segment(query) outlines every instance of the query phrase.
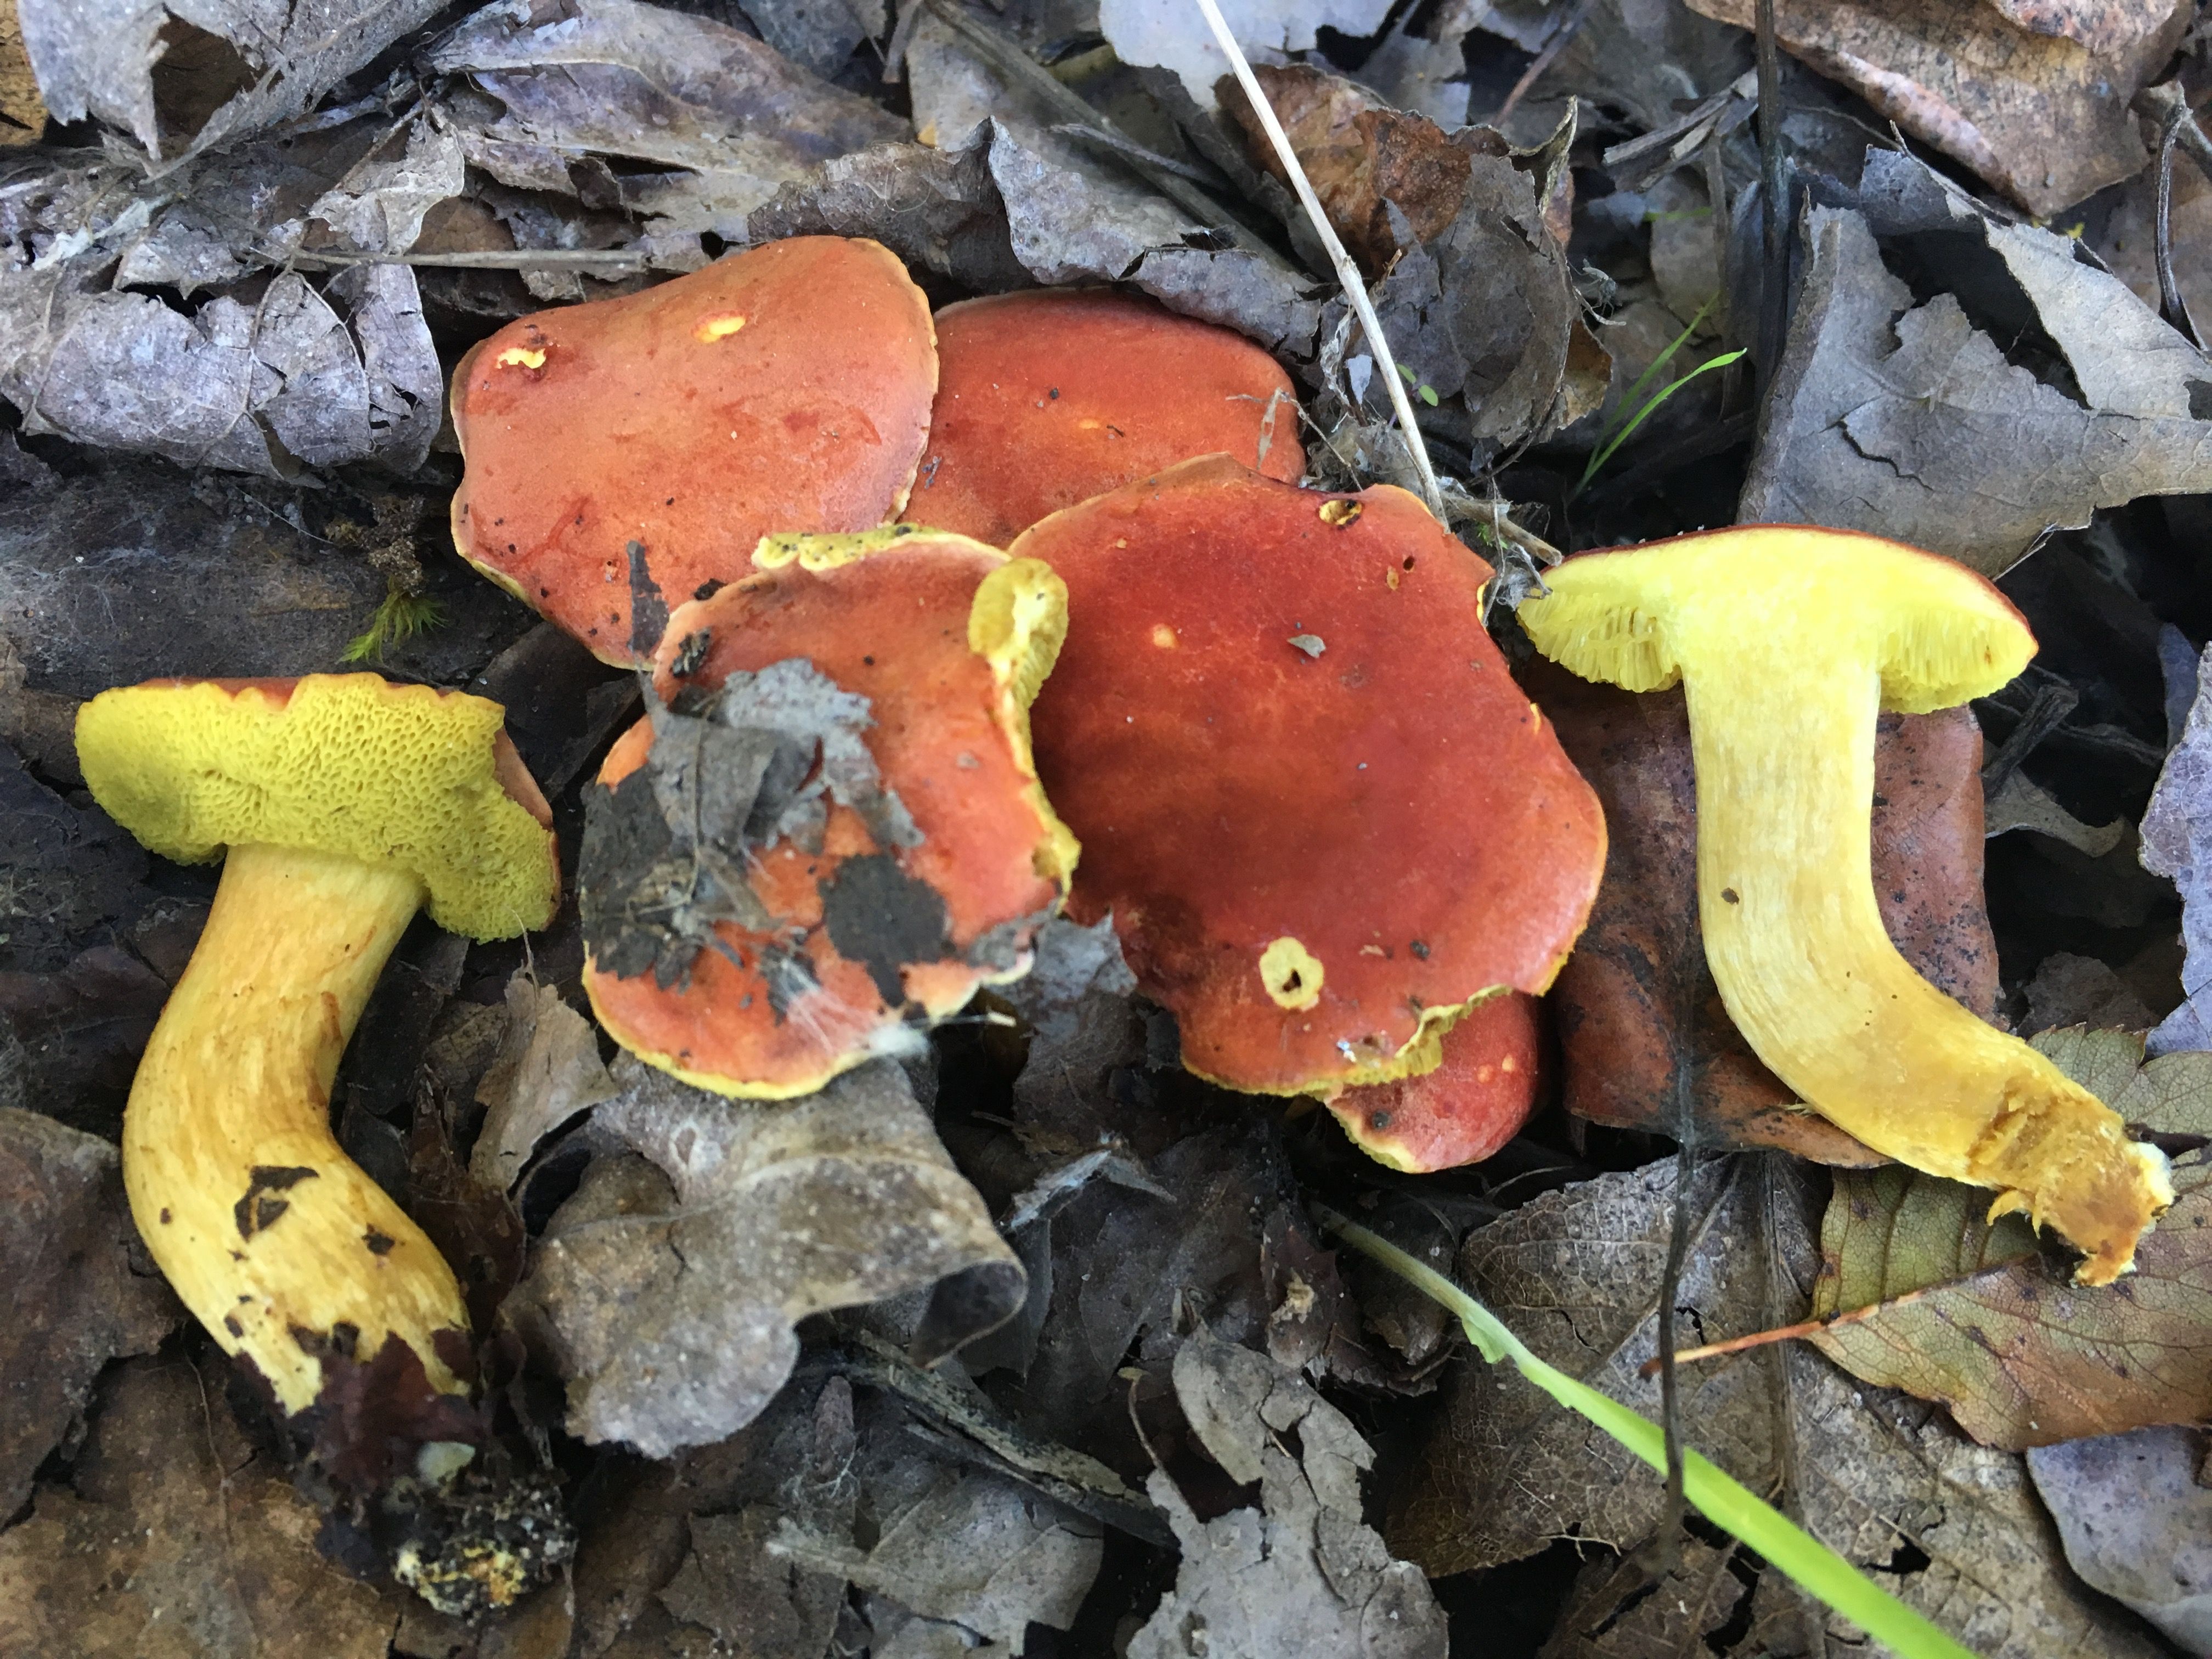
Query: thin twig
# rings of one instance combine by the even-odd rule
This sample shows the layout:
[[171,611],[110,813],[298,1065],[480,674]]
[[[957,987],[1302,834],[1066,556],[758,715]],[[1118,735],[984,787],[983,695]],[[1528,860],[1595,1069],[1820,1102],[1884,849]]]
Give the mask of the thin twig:
[[2135,112],[2163,126],[2178,117],[2179,123],[2177,133],[2179,148],[2188,153],[2209,178],[2212,178],[2212,143],[2193,115],[2177,81],[2141,89],[2130,105]]
[[2194,324],[2179,289],[2172,263],[2172,203],[2173,167],[2178,139],[2184,126],[2192,124],[2185,100],[2177,98],[2162,126],[2156,173],[2154,252],[2164,319],[2202,350],[2204,343],[2197,337]]
[[1364,278],[1328,219],[1273,109],[1214,0],[1195,0],[1243,89],[1330,260],[1387,386],[1398,422],[1401,436],[1422,488],[1423,499],[1440,525],[1446,519],[1443,492],[1417,424],[1407,390],[1368,295]]
[[1512,88],[1496,112],[1489,117],[1486,125],[1496,127],[1507,121],[1528,92],[1551,66],[1587,20],[1595,8],[1595,0],[1582,0],[1582,3],[1549,37],[1540,52]]
[[1790,198],[1789,168],[1783,132],[1782,89],[1775,0],[1757,0],[1755,21],[1759,137],[1761,163],[1763,272],[1757,366],[1762,388],[1778,369],[1784,343],[1789,263]]
[[330,249],[302,249],[270,257],[278,263],[291,262],[342,267],[363,264],[400,264],[421,267],[514,270],[585,268],[612,264],[635,270],[647,266],[652,256],[642,250],[628,248],[605,250],[527,250],[412,253],[384,253]]

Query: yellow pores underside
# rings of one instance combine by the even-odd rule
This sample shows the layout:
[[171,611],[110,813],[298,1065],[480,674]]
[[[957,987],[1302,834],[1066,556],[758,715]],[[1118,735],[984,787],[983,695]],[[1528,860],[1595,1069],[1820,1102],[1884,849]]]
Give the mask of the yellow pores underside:
[[439,1351],[441,1333],[466,1335],[468,1316],[454,1275],[430,1241],[341,1150],[328,1121],[336,1066],[386,961],[420,905],[454,929],[488,939],[545,924],[556,897],[557,868],[542,800],[501,734],[501,710],[485,700],[351,674],[276,684],[157,684],[103,693],[80,711],[78,758],[95,799],[151,848],[181,860],[229,855],[204,932],[158,1023],[134,1081],[125,1121],[122,1163],[135,1221],[173,1287],[224,1349],[252,1363],[288,1414],[314,1404],[333,1360],[374,1358],[395,1336],[420,1358],[430,1388],[456,1393],[465,1386]]
[[1754,527],[1585,556],[1546,574],[1551,594],[1524,603],[1519,617],[1540,650],[1577,674],[1643,691],[1685,685],[1696,775],[1700,919],[1708,960],[1728,1011],[1759,1057],[1811,1107],[1875,1149],[1926,1172],[1997,1189],[1991,1212],[2021,1209],[2086,1253],[2076,1279],[2102,1285],[2130,1269],[2138,1238],[2173,1196],[2164,1155],[2130,1139],[2119,1117],[2027,1044],[1986,1024],[1923,980],[1886,934],[1871,884],[1870,827],[1876,718],[1883,708],[1922,713],[1990,693],[2019,674],[2035,649],[2027,625],[1989,582],[1949,561],[1876,538],[1798,527]]

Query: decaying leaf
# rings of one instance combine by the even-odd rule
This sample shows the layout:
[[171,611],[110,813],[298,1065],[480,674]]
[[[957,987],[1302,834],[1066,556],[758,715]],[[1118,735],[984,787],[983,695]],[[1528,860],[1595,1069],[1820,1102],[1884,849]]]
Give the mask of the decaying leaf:
[[[1813,208],[1805,222],[1810,256],[1784,358],[1772,382],[1767,417],[1738,507],[1742,521],[1803,522],[1873,532],[1943,553],[1993,575],[2011,566],[2052,526],[2081,527],[2096,509],[2142,496],[2198,489],[2212,465],[2212,365],[2112,276],[2081,261],[2069,239],[1990,216],[1948,181],[1901,152],[1869,151],[1857,210]],[[2074,385],[2065,391],[2009,362],[1997,341],[1976,326],[1955,295],[1942,292],[1923,305],[1885,267],[1875,237],[1960,236],[1984,243],[2010,281],[1993,287],[1992,302],[2009,308],[2011,331],[2033,319],[2063,356]]]
[[507,1027],[497,1054],[477,1084],[476,1097],[488,1112],[470,1158],[470,1175],[480,1184],[501,1193],[511,1188],[539,1141],[571,1117],[613,1095],[616,1087],[601,1062],[595,1027],[563,1001],[554,987],[533,982],[519,970],[506,988]]
[[178,1322],[180,1310],[150,1263],[132,1261],[137,1241],[124,1202],[118,1157],[113,1146],[32,1112],[0,1106],[0,1280],[9,1286],[9,1318],[0,1330],[0,1516],[13,1515],[30,1495],[33,1474],[46,1455],[67,1437],[100,1370],[112,1358],[150,1352]]
[[1026,286],[1032,281],[1012,249],[1006,210],[990,173],[988,143],[981,138],[963,148],[945,150],[915,143],[884,143],[824,162],[805,179],[786,185],[747,219],[747,234],[754,243],[800,234],[866,235],[880,241],[908,263],[936,271],[981,293],[992,293]]
[[48,117],[23,41],[16,7],[11,1],[0,18],[0,146],[35,143],[42,137]]
[[16,0],[22,36],[50,109],[64,123],[91,115],[131,135],[150,156],[170,158],[258,131],[308,110],[328,91],[441,11],[440,0],[324,0],[315,6],[273,9],[248,0],[194,0],[173,6],[162,0],[131,0],[90,9],[63,0]]
[[2033,1044],[2134,1125],[2179,1139],[2172,1165],[2177,1200],[2141,1243],[2135,1272],[2106,1290],[2080,1291],[2044,1262],[2021,1217],[1985,1224],[1986,1195],[1974,1188],[1901,1170],[1839,1176],[1822,1235],[1822,1267],[1813,1299],[1813,1318],[1834,1321],[1809,1339],[1858,1377],[1945,1402],[1964,1430],[1986,1443],[2012,1449],[2212,1415],[2212,1352],[2202,1334],[2212,1317],[2212,1054],[2179,1052],[2145,1062],[2139,1034],[2075,1029],[2042,1032]]
[[[2147,158],[2127,103],[2136,89],[2159,70],[2186,25],[2189,7],[2158,3],[2103,9],[2098,27],[2039,29],[2031,16],[2049,17],[2063,8],[2031,4],[2007,7],[1977,0],[1913,0],[1903,4],[1855,0],[1810,0],[1777,17],[1781,46],[1815,69],[1850,87],[1903,128],[1966,165],[2033,214],[2047,216],[2138,171]],[[1690,0],[1694,10],[1748,29],[1754,21],[1753,0]]]
[[[2155,1644],[2080,1592],[2066,1569],[2019,1456],[1972,1443],[1936,1407],[1893,1391],[1859,1385],[1809,1348],[1786,1344],[1737,1354],[1679,1374],[1686,1439],[1754,1490],[1770,1492],[1803,1526],[1988,1659],[2033,1659],[2090,1652],[2149,1659]],[[1393,1542],[1436,1572],[1527,1553],[1566,1534],[1643,1545],[1662,1506],[1659,1479],[1504,1368],[1466,1364],[1459,1370],[1409,1506],[1394,1506]],[[1636,1373],[1654,1346],[1654,1318],[1673,1196],[1673,1162],[1551,1193],[1469,1236],[1457,1276],[1511,1321],[1541,1357],[1650,1414],[1657,1413],[1657,1383]],[[1816,1263],[1814,1191],[1790,1166],[1771,1156],[1737,1155],[1735,1172],[1702,1170],[1678,1308],[1684,1331],[1729,1336],[1734,1318],[1802,1308]],[[1759,1577],[1752,1613],[1760,1641],[1736,1651],[1776,1659],[1849,1653],[1857,1633],[1767,1572]],[[1623,1586],[1614,1605],[1641,1593]]]
[[[1836,1165],[1872,1165],[1880,1158],[1796,1103],[1795,1095],[1756,1060],[1722,1006],[1698,940],[1695,842],[1696,806],[1686,704],[1680,691],[1636,696],[1540,668],[1522,676],[1605,807],[1610,832],[1607,871],[1590,921],[1550,998],[1560,1034],[1565,1100],[1571,1111],[1596,1122],[1670,1133],[1683,1082],[1705,1146],[1771,1146]],[[1908,961],[1930,981],[1985,1018],[1995,1008],[1998,963],[1982,896],[1981,738],[1972,714],[1963,709],[1923,716],[1884,715],[1877,739],[1872,836],[1875,894],[1886,928]]]
[[1201,1328],[1184,1341],[1173,1363],[1175,1392],[1201,1444],[1237,1484],[1260,1486],[1260,1508],[1241,1508],[1203,1522],[1165,1471],[1154,1471],[1147,1487],[1176,1529],[1184,1553],[1176,1583],[1127,1647],[1131,1659],[1443,1659],[1449,1643],[1444,1617],[1417,1566],[1393,1558],[1381,1538],[1363,1523],[1359,1475],[1372,1464],[1373,1452],[1343,1415],[1313,1392],[1293,1370],[1260,1353],[1221,1341]]
[[1326,285],[1312,283],[1264,246],[1219,246],[1218,228],[1196,223],[1183,210],[1054,133],[1023,129],[994,117],[991,125],[989,166],[1006,211],[1015,258],[1042,284],[1120,282],[1150,295],[1174,311],[1237,330],[1281,356],[1311,356]]
[[[1215,86],[1231,69],[1200,15],[1178,0],[1100,0],[1097,25],[1121,63],[1170,69],[1202,109],[1213,108]],[[1249,57],[1304,52],[1316,46],[1318,28],[1328,27],[1356,38],[1373,33],[1390,10],[1388,0],[1224,0],[1220,9],[1233,36]]]
[[[440,71],[464,74],[505,109],[495,118],[464,125],[459,134],[469,161],[508,186],[574,196],[587,186],[644,218],[652,234],[695,240],[702,230],[742,242],[747,215],[820,162],[908,135],[903,122],[788,61],[763,42],[724,23],[631,0],[553,0],[533,8],[498,3],[477,12],[435,46],[429,61]],[[612,171],[599,157],[614,157],[630,164]]]
[[1030,1622],[1067,1630],[1097,1572],[1103,1554],[1103,1533],[1096,1522],[1045,1499],[1000,1475],[970,1472],[945,1482],[884,1521],[874,1547],[865,1551],[788,1523],[769,1542],[769,1552],[833,1581],[846,1580],[894,1601],[916,1617],[900,1626],[871,1652],[885,1659],[934,1659],[963,1653],[976,1644],[1019,1656]]
[[2164,1426],[2032,1449],[2027,1461],[2037,1490],[2057,1521],[2069,1565],[2094,1588],[2118,1600],[2155,1625],[2183,1651],[2196,1656],[2212,1654],[2212,1486],[2201,1480],[2208,1455],[2207,1435],[2195,1427]]
[[2186,999],[2150,1033],[2149,1049],[2153,1054],[2212,1049],[2212,664],[2200,664],[2195,693],[2179,741],[2168,754],[2142,821],[2141,860],[2146,868],[2176,883],[2183,899],[2182,933],[2187,952],[2181,978]]
[[443,380],[410,269],[397,265],[358,266],[331,278],[319,291],[295,272],[278,276],[251,306],[225,295],[206,301],[189,316],[151,295],[100,285],[98,253],[74,261],[12,273],[0,287],[0,393],[21,411],[26,432],[54,434],[96,447],[152,453],[176,462],[273,477],[369,459],[403,473],[422,464],[439,427]]
[[600,1160],[549,1224],[529,1276],[507,1304],[507,1315],[568,1379],[570,1430],[591,1443],[624,1439],[653,1456],[720,1438],[752,1419],[781,1386],[799,1353],[793,1325],[809,1315],[936,1285],[917,1343],[932,1361],[1010,1317],[1024,1298],[1023,1273],[975,1191],[952,1166],[897,1066],[880,1061],[842,1075],[817,1094],[783,1104],[733,1103],[683,1085],[623,1055],[613,1068],[618,1092],[595,1116],[642,1155]]
[[229,1410],[221,1375],[204,1376],[185,1362],[131,1359],[104,1382],[89,1439],[68,1481],[40,1487],[32,1516],[0,1535],[0,1654],[78,1659],[386,1659],[403,1592],[378,1589],[348,1576],[319,1553],[314,1541],[322,1516],[275,1462],[258,1452]]

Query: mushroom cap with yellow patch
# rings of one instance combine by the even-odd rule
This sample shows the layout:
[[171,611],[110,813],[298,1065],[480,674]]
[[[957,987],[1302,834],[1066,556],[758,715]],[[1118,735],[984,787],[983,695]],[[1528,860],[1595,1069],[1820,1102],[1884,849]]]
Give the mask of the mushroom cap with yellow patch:
[[80,765],[98,804],[152,851],[180,862],[211,862],[232,845],[257,843],[331,853],[413,873],[427,890],[427,908],[440,927],[482,940],[544,927],[558,899],[558,869],[546,805],[503,732],[504,709],[487,699],[358,673],[266,681],[165,681],[106,690],[81,708],[75,730]]
[[1799,526],[1754,526],[1577,556],[1544,575],[1548,592],[1522,604],[1518,619],[1540,651],[1575,674],[1639,692],[1667,689],[1701,657],[1726,661],[1736,642],[1785,624],[1812,629],[1832,644],[1839,634],[1856,634],[1881,674],[1881,707],[1898,713],[1925,713],[1992,693],[2023,672],[2037,645],[2025,618],[1986,578],[1948,559],[1875,536]]

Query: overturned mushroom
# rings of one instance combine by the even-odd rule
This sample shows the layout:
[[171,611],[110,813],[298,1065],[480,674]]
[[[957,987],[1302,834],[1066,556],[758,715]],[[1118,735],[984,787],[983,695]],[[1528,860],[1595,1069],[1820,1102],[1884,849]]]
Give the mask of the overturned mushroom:
[[2103,1285],[2130,1268],[2138,1237],[2173,1195],[2164,1156],[2130,1139],[2121,1119],[2026,1044],[1986,1024],[1914,972],[1886,935],[1871,884],[1869,834],[1876,716],[1884,708],[1923,713],[1993,692],[2025,668],[2036,643],[2020,615],[1985,579],[1938,556],[1866,535],[1765,526],[1580,556],[1547,575],[1550,594],[1525,603],[1519,615],[1539,649],[1576,673],[1643,692],[1681,682],[1686,692],[1696,780],[1699,913],[1706,954],[1726,1009],[1760,1059],[1809,1105],[1868,1145],[1922,1170],[1997,1189],[1992,1213],[2022,1209],[2087,1253],[2076,1279]]
[[1168,312],[1152,301],[1101,289],[1053,289],[990,296],[948,306],[936,314],[941,371],[927,447],[908,510],[910,518],[1000,546],[1048,514],[1194,457],[1222,452],[1275,479],[1295,483],[1304,468],[1297,410],[1288,377],[1264,350],[1231,331]]
[[1588,915],[1604,860],[1604,828],[1595,803],[1479,622],[1488,568],[1401,490],[1382,486],[1352,496],[1304,492],[1217,456],[1191,462],[1050,517],[1017,539],[1014,555],[1045,560],[1068,584],[1071,632],[1034,713],[1039,774],[1085,851],[1069,909],[1087,924],[1109,911],[1141,988],[1177,1016],[1187,1068],[1253,1093],[1321,1094],[1433,1069],[1440,1037],[1469,1006],[1507,988],[1538,994],[1547,987]]
[[441,926],[483,940],[544,925],[559,886],[549,811],[501,729],[502,709],[487,700],[359,674],[276,681],[161,682],[101,693],[78,714],[76,747],[87,783],[100,805],[155,852],[185,862],[228,858],[204,933],[162,1013],[136,1076],[124,1124],[123,1166],[133,1215],[155,1261],[218,1344],[251,1368],[339,1486],[366,1492],[466,1457],[443,1443],[474,1439],[468,1316],[453,1272],[419,1227],[339,1148],[327,1114],[337,1062],[386,958],[420,907]]
[[661,706],[616,743],[591,793],[580,883],[587,951],[586,989],[605,1029],[639,1057],[697,1086],[732,1096],[780,1099],[808,1092],[868,1059],[917,1048],[922,1028],[963,1008],[977,988],[1027,972],[1035,933],[1059,906],[1076,847],[1044,799],[1030,762],[1026,708],[1060,646],[1066,591],[1050,569],[956,536],[896,526],[858,536],[770,538],[756,555],[759,572],[675,613],[656,667]]
[[938,366],[927,301],[889,250],[867,240],[805,236],[764,245],[637,294],[524,317],[476,345],[454,371],[451,403],[467,471],[453,502],[453,532],[462,556],[611,663],[648,659],[672,605],[705,584],[740,577],[760,537],[776,531],[862,531],[894,517],[905,500],[927,434]]
[[1426,1173],[1480,1163],[1500,1151],[1525,1125],[1535,1104],[1540,1060],[1539,1000],[1515,991],[1491,998],[1469,1010],[1442,1038],[1440,1062],[1433,1071],[1388,1082],[1345,1089],[1328,1103],[1350,1138],[1376,1160],[1405,1172]]

